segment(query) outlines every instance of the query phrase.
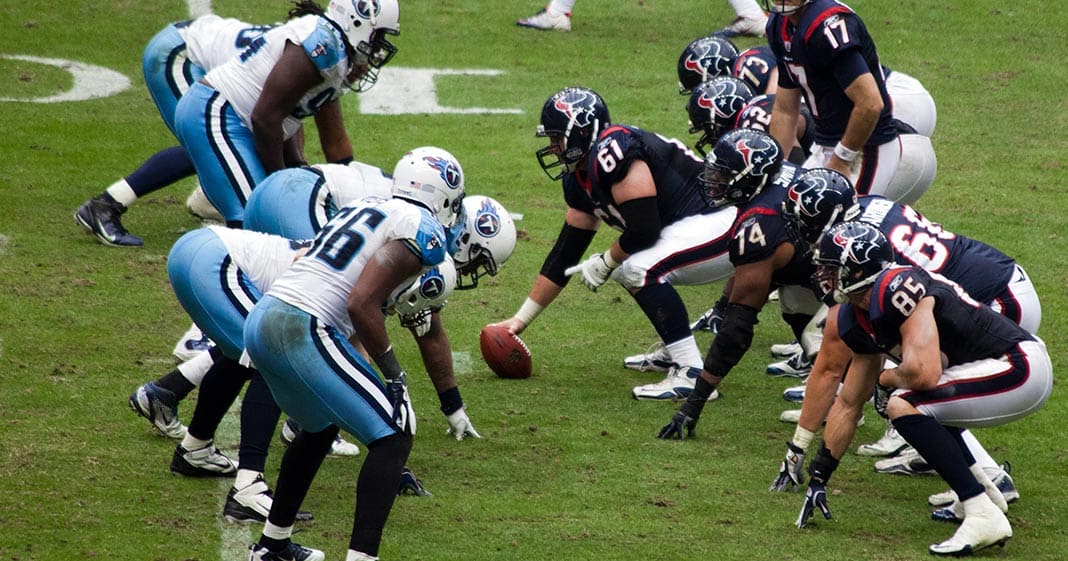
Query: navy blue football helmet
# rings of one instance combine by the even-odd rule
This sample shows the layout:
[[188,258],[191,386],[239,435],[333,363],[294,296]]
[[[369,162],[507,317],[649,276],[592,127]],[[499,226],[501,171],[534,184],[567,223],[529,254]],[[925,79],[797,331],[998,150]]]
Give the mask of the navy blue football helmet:
[[690,121],[690,133],[703,133],[695,145],[695,149],[703,155],[707,154],[704,147],[713,145],[724,133],[734,128],[737,115],[754,95],[752,89],[742,80],[729,76],[718,76],[700,84],[693,89],[687,108]]
[[677,70],[679,82],[679,92],[683,95],[689,94],[696,86],[713,77],[723,75],[731,75],[734,63],[738,55],[738,50],[730,41],[719,35],[710,36],[696,39],[687,45],[680,55],[677,64]]
[[864,222],[853,221],[838,224],[826,231],[820,238],[813,259],[817,267],[816,277],[819,288],[827,294],[832,294],[836,302],[841,303],[848,301],[849,295],[859,292],[874,283],[876,277],[893,263],[893,251],[888,240],[878,229]]
[[782,167],[783,152],[777,141],[766,133],[750,129],[735,129],[726,133],[718,140],[710,153],[705,156],[704,168],[700,175],[701,194],[707,204],[714,207],[736,204],[744,204],[760,193],[763,188],[775,179]]
[[797,176],[789,188],[782,204],[782,214],[789,228],[795,228],[801,239],[813,246],[817,243],[822,233],[836,224],[852,217],[857,208],[857,195],[849,179],[837,171],[824,168],[816,168],[805,171]]
[[554,181],[561,178],[566,173],[574,171],[585,158],[599,135],[610,123],[609,112],[601,96],[588,88],[580,87],[571,87],[560,91],[549,98],[543,106],[540,122],[536,133],[536,137],[550,137],[550,144],[540,149],[536,153],[539,163],[548,176]]

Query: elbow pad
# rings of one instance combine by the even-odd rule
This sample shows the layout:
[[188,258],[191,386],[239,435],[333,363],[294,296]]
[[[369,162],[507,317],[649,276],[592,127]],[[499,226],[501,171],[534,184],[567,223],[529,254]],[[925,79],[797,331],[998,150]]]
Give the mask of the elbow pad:
[[619,205],[620,214],[627,225],[619,240],[620,248],[628,255],[648,248],[655,244],[659,238],[662,226],[659,216],[657,201],[655,197],[646,197],[642,198],[629,200]]
[[543,263],[540,274],[544,276],[559,286],[566,286],[570,278],[563,273],[567,268],[577,264],[595,236],[596,230],[585,230],[571,226],[565,222],[553,247]]
[[758,309],[743,304],[731,303],[727,305],[725,317],[713,342],[703,365],[705,370],[715,376],[724,377],[739,362],[751,345],[754,333],[754,327],[758,322]]

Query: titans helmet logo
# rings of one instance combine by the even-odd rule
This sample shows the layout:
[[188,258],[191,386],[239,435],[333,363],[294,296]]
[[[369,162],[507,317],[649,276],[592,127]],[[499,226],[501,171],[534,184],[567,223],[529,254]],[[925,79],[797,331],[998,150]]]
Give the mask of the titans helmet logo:
[[378,16],[381,8],[378,0],[353,0],[353,7],[358,16],[363,19],[368,20]]
[[586,127],[591,125],[594,118],[596,101],[595,97],[589,93],[584,91],[573,91],[561,96],[554,101],[554,106],[559,112],[563,114],[578,127]]
[[462,181],[462,173],[457,164],[449,159],[428,156],[423,158],[426,163],[438,171],[441,177],[450,188],[454,189],[459,187]]
[[443,276],[438,269],[435,268],[423,275],[420,285],[419,292],[422,298],[426,300],[432,300],[444,293],[445,287],[445,281]]
[[497,213],[495,208],[488,202],[483,202],[476,215],[475,222],[475,227],[481,236],[485,238],[490,238],[495,236],[500,232],[501,226],[501,220]]

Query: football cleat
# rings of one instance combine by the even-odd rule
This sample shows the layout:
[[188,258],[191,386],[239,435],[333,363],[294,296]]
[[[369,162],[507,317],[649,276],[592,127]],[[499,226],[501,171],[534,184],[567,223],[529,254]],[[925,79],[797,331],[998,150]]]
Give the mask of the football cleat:
[[[799,421],[801,414],[801,409],[783,410],[779,417],[780,422],[795,424]],[[865,423],[865,418],[862,414],[858,419],[857,423],[857,427],[862,427]]]
[[[665,378],[659,382],[635,387],[632,390],[632,398],[639,400],[677,400],[684,399],[692,392],[697,378],[700,374],[700,368],[676,367],[671,368]],[[716,399],[720,396],[718,390],[714,390],[707,400],[711,401]]]
[[213,344],[209,338],[193,323],[190,328],[186,331],[176,344],[173,350],[173,355],[181,364],[194,358],[202,352],[208,351],[212,348]]
[[304,547],[291,541],[280,551],[272,552],[264,546],[252,543],[249,547],[250,552],[248,560],[251,561],[324,561],[325,555],[322,551]]
[[874,470],[878,473],[907,475],[912,476],[919,475],[932,474],[936,472],[923,458],[915,449],[910,446],[900,452],[897,456],[877,461],[874,465]]
[[[273,496],[262,476],[257,476],[252,483],[241,489],[232,486],[228,493],[223,512],[224,518],[232,522],[243,523],[265,523],[273,502]],[[297,511],[296,521],[309,521],[314,519],[310,512],[303,511]]]
[[696,332],[704,330],[714,334],[718,333],[718,330],[723,320],[723,316],[715,306],[709,309],[690,325],[690,332]]
[[646,353],[625,357],[624,364],[626,368],[643,372],[653,371],[662,372],[667,372],[673,368],[679,367],[671,358],[669,353],[663,343],[658,341],[649,347]]
[[105,245],[116,247],[136,247],[143,246],[143,239],[129,233],[122,225],[120,217],[128,209],[120,203],[106,199],[102,194],[87,201],[77,209],[74,215],[76,222]]
[[782,359],[789,358],[803,350],[799,342],[795,340],[791,343],[775,344],[770,347],[770,353],[772,357]]
[[198,184],[196,188],[192,191],[186,201],[187,210],[194,216],[204,221],[222,224],[225,224],[225,219],[213,205],[204,193],[202,187]]
[[929,547],[929,553],[936,555],[962,556],[970,554],[992,545],[1003,546],[1013,535],[1010,523],[1003,512],[990,500],[985,492],[962,502],[963,522],[950,539]]
[[152,382],[148,382],[137,388],[129,397],[129,404],[133,411],[151,422],[156,432],[169,438],[179,440],[185,437],[187,429],[178,419],[178,401],[173,392],[160,387]]
[[790,387],[783,391],[783,397],[785,401],[796,403],[800,403],[804,400],[806,384]]
[[[1019,500],[1020,496],[1018,490],[1015,486],[1011,476],[1011,466],[1008,462],[1000,466],[1000,470],[992,477],[992,481],[1005,500],[1006,504],[1010,504]],[[948,490],[943,492],[930,495],[927,502],[932,506],[941,507],[947,507],[958,503],[956,494],[953,490]],[[931,517],[937,520],[951,520],[943,516],[939,518],[934,515],[940,511],[935,511]]]
[[546,7],[531,17],[522,19],[516,21],[516,26],[542,30],[571,31],[571,13],[558,13]]
[[761,17],[747,16],[739,16],[730,24],[715,33],[727,38],[731,38],[739,36],[748,36],[755,37],[764,36],[767,17],[761,14]]
[[232,459],[221,452],[210,442],[207,446],[196,450],[187,450],[180,445],[176,446],[170,466],[170,471],[175,474],[191,477],[235,477],[237,469],[235,463]]
[[[360,454],[360,450],[357,445],[347,441],[339,435],[335,439],[328,454],[329,456],[340,457],[356,456]],[[298,429],[296,429],[291,421],[287,419],[282,428],[279,435],[279,440],[288,447],[295,437]]]
[[889,457],[896,456],[910,446],[889,423],[887,428],[883,435],[875,442],[858,446],[856,453],[863,456],[884,457]]
[[808,376],[812,369],[812,361],[808,359],[805,353],[801,351],[782,361],[770,364],[766,367],[766,373],[771,376],[803,378]]
[[401,478],[397,494],[400,495],[411,495],[423,497],[432,495],[423,485],[420,479],[418,479],[408,466],[404,466],[401,473]]

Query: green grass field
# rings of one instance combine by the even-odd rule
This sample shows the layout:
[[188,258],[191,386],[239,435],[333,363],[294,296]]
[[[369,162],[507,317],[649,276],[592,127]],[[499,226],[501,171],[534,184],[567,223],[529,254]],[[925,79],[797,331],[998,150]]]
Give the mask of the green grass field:
[[[410,147],[438,144],[462,161],[471,193],[491,195],[522,217],[518,250],[499,275],[474,292],[456,293],[445,313],[469,414],[484,439],[457,443],[444,435],[446,426],[411,339],[392,325],[402,363],[410,370],[420,430],[409,462],[435,496],[398,499],[386,530],[382,559],[455,560],[567,559],[858,560],[928,559],[926,546],[950,536],[954,527],[928,520],[927,494],[944,489],[936,477],[907,478],[874,474],[870,459],[848,454],[830,485],[835,519],[800,531],[793,526],[802,498],[767,491],[793,427],[778,422],[782,389],[794,382],[766,377],[767,347],[789,337],[774,305],[765,308],[752,350],[722,387],[723,397],[706,409],[696,439],[680,443],[653,439],[675,406],[630,400],[630,388],[658,377],[622,369],[622,356],[642,351],[656,336],[630,298],[616,285],[592,294],[576,282],[523,335],[534,354],[535,376],[525,381],[497,380],[478,357],[478,329],[515,312],[558,232],[564,208],[558,184],[550,183],[535,163],[537,115],[546,96],[567,85],[586,85],[603,94],[615,119],[689,142],[684,99],[676,93],[675,61],[687,42],[721,27],[732,17],[728,2],[580,0],[570,34],[517,29],[513,20],[532,14],[541,2],[403,1],[395,69],[496,70],[493,75],[444,74],[435,81],[440,106],[522,110],[498,114],[372,114],[369,100],[347,95],[343,104],[358,160],[388,168]],[[11,56],[72,60],[119,72],[132,86],[106,98],[45,104],[0,100],[0,525],[0,560],[112,559],[213,561],[243,559],[260,528],[230,525],[219,517],[228,483],[173,478],[167,468],[174,445],[155,435],[125,405],[131,390],[174,367],[169,352],[189,323],[169,288],[164,263],[175,238],[199,224],[183,208],[192,180],[140,200],[124,218],[125,226],[147,240],[144,249],[106,249],[74,224],[72,212],[155,151],[174,144],[144,87],[139,60],[146,41],[168,22],[189,17],[186,1],[2,2],[0,11],[0,99],[29,99],[56,95],[76,85],[68,70]],[[858,0],[852,4],[868,23],[885,64],[920,78],[938,101],[938,179],[917,208],[952,230],[990,242],[1020,260],[1034,279],[1046,311],[1042,329],[1058,373],[1068,367],[1065,343],[1068,275],[1065,180],[1068,176],[1067,11],[1036,0],[1011,3]],[[1064,444],[1065,389],[1058,383],[1045,410],[1014,424],[977,433],[996,459],[1011,462],[1022,499],[1009,510],[1016,537],[1004,548],[981,552],[982,559],[1063,560],[1068,539],[1068,445]],[[294,540],[344,558],[360,458],[327,460],[305,504],[317,517]],[[288,3],[216,0],[213,11],[259,23],[282,19]],[[693,315],[712,304],[721,286],[681,288]],[[882,421],[870,409],[855,445],[881,436]],[[219,432],[219,445],[237,454],[233,419]],[[273,482],[280,453],[276,446],[266,474]],[[308,157],[319,158],[311,125]],[[612,234],[603,232],[592,247],[608,246]],[[181,415],[187,422],[194,402],[186,400]]]

